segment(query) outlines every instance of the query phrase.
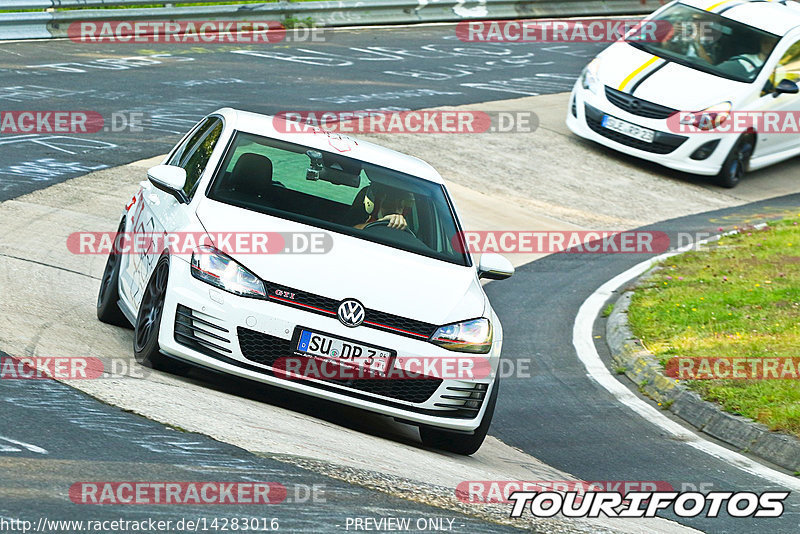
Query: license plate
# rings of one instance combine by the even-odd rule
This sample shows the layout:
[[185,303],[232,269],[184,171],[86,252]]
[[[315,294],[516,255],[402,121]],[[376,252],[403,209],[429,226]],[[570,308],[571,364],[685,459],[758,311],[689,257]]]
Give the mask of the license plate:
[[296,352],[300,354],[335,361],[340,364],[381,374],[386,374],[390,367],[391,362],[394,355],[394,351],[364,344],[300,328],[297,338]]
[[608,129],[645,142],[652,143],[654,138],[654,131],[636,125],[607,115],[604,115],[602,122],[602,126]]

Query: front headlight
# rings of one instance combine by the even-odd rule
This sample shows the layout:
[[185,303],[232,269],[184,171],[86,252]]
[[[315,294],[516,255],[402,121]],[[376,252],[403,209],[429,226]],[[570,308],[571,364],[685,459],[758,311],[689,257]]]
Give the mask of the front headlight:
[[690,125],[704,131],[712,130],[720,126],[730,117],[730,113],[732,109],[732,104],[729,100],[724,102],[711,106],[701,111],[682,116],[680,122],[685,125]]
[[493,337],[491,324],[487,318],[481,318],[468,321],[442,326],[434,333],[430,340],[431,342],[448,350],[463,352],[479,353],[484,354],[489,352],[491,348]]
[[596,95],[599,94],[600,82],[597,73],[597,60],[595,59],[584,68],[580,76],[581,84],[583,88],[589,90]]
[[228,292],[243,296],[266,298],[266,291],[263,283],[258,277],[226,255],[211,246],[201,246],[199,251],[193,253],[191,261],[191,274],[196,278]]

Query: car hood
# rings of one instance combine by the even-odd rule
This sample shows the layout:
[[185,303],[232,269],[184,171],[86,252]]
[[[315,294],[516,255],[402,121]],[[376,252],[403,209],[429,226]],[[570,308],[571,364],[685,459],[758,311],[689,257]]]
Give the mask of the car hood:
[[230,254],[241,264],[266,281],[338,300],[355,298],[368,308],[412,319],[440,325],[482,316],[485,308],[486,298],[473,268],[452,264],[368,241],[222,203],[204,197],[197,209],[197,216],[213,240],[215,234],[229,232],[324,232],[332,237],[332,246],[329,252],[322,254]]
[[600,82],[606,86],[629,93],[635,88],[633,95],[641,99],[681,111],[699,111],[724,101],[735,102],[749,93],[750,84],[735,81],[703,72],[671,61],[667,61],[620,41],[612,45],[597,57],[597,71]]

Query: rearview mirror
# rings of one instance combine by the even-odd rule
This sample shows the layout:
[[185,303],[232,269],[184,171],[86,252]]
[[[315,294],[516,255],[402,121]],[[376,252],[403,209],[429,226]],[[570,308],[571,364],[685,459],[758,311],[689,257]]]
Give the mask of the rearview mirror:
[[781,80],[775,89],[775,98],[781,94],[796,94],[800,92],[800,88],[795,82],[785,78]]
[[186,171],[180,167],[168,165],[159,165],[149,169],[147,173],[148,179],[155,187],[175,197],[181,203],[188,203],[188,198],[183,190],[186,182]]
[[509,260],[500,254],[492,253],[482,253],[477,270],[479,278],[495,280],[500,280],[510,278],[516,270]]

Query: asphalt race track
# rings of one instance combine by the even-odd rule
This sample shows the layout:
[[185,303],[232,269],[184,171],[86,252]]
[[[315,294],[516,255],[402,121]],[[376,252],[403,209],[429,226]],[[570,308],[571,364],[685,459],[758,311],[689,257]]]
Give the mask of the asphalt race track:
[[[457,531],[518,532],[515,528],[497,526],[346,483],[274,460],[259,457],[201,435],[181,432],[100,403],[64,385],[51,381],[3,381],[0,385],[4,421],[25,421],[23,429],[14,431],[15,438],[24,445],[0,440],[4,499],[0,507],[0,517],[27,520],[33,523],[62,520],[139,521],[150,519],[160,520],[206,522],[206,526],[215,518],[220,521],[256,516],[267,525],[277,518],[280,530],[294,532],[341,532],[346,526],[347,518],[403,515],[415,521],[437,518]],[[282,479],[287,490],[285,502],[261,506],[255,514],[250,504],[132,506],[120,505],[92,505],[63,502],[63,487],[77,482],[128,481],[141,479],[198,482],[260,482]],[[45,440],[47,444],[46,452],[25,448]],[[51,526],[53,532],[72,531]]]
[[[294,110],[394,110],[417,109],[566,91],[598,46],[553,44],[532,50],[524,45],[479,45],[458,41],[450,25],[408,29],[342,30],[326,33],[327,42],[286,45],[222,45],[202,47],[187,45],[80,44],[67,41],[29,42],[5,44],[0,49],[0,104],[4,110],[73,110],[75,105],[103,114],[105,130],[92,135],[19,134],[0,137],[0,201],[91,171],[126,163],[166,152],[178,138],[208,112],[227,106],[268,114]],[[132,135],[124,125],[129,114],[141,114],[140,130]]]
[[[533,354],[533,379],[506,379],[504,388],[515,391],[515,396],[500,396],[492,433],[505,442],[530,452],[549,464],[557,466],[588,480],[653,480],[669,482],[674,488],[691,490],[702,487],[716,491],[748,490],[759,493],[778,488],[666,436],[664,432],[618,404],[610,394],[588,377],[572,346],[572,328],[578,308],[591,293],[606,281],[648,257],[636,254],[556,254],[536,261],[518,269],[511,284],[490,284],[486,289],[493,303],[498,303],[508,341],[503,355]],[[677,232],[714,232],[721,225],[741,225],[746,220],[755,221],[765,216],[796,213],[800,195],[793,195],[746,206],[667,221],[645,229],[667,232],[674,240]],[[782,518],[770,522],[725,517],[680,521],[707,532],[796,532],[800,521],[800,498],[795,494],[786,499],[787,508]],[[605,337],[605,329],[596,325],[595,337]],[[502,315],[504,310],[525,310],[521,313]],[[534,298],[520,288],[533,288]],[[598,351],[606,347],[598,339]]]
[[[0,108],[4,110],[92,109],[106,118],[141,113],[143,131],[134,133],[124,128],[79,136],[42,134],[0,135],[0,203],[91,172],[165,153],[187,129],[208,112],[225,105],[269,114],[288,110],[414,109],[465,104],[568,91],[588,59],[601,48],[595,45],[473,45],[456,40],[451,25],[396,29],[344,30],[333,32],[327,42],[263,46],[95,45],[57,41],[0,44]],[[589,481],[666,481],[677,489],[760,491],[781,488],[666,436],[662,430],[625,408],[588,376],[572,345],[573,324],[578,308],[597,287],[648,256],[625,254],[555,254],[522,266],[508,282],[488,284],[487,290],[505,328],[504,358],[532,358],[532,379],[505,378],[490,434],[557,469]],[[293,531],[341,532],[345,517],[393,515],[451,518],[462,532],[501,532],[514,530],[327,477],[316,472],[258,456],[199,434],[180,432],[94,400],[61,384],[39,381],[0,381],[0,435],[47,449],[48,456],[0,441],[0,517],[70,516],[87,511],[57,496],[67,481],[108,479],[249,480],[279,477],[308,486],[320,484],[326,487],[326,502],[312,507],[298,501],[264,512]],[[667,232],[704,232],[799,211],[800,195],[796,194],[653,224],[649,229]],[[664,516],[706,532],[735,533],[765,532],[788,533],[800,531],[800,496],[787,498],[785,515],[778,519],[755,521],[727,517],[686,519]],[[234,517],[247,509],[159,508],[163,518],[215,516]],[[130,507],[98,507],[90,511],[93,518],[134,518],[155,513]],[[596,322],[597,348],[605,358],[602,319]],[[220,378],[215,387],[236,393],[239,383]]]

